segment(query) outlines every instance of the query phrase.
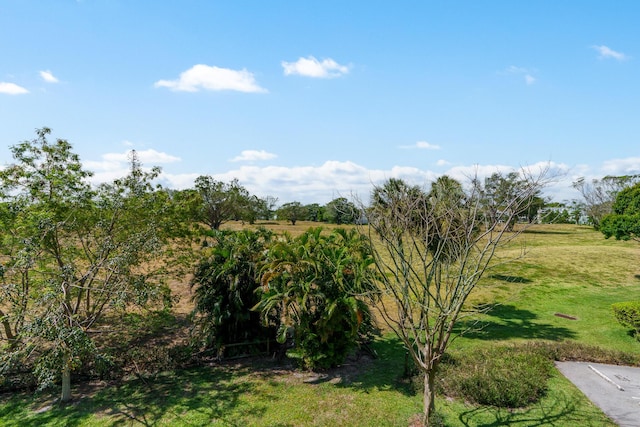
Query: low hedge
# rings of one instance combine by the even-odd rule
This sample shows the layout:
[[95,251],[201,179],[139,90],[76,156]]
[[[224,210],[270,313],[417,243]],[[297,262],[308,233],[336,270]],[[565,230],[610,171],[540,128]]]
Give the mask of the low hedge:
[[633,329],[636,339],[640,340],[640,301],[629,301],[612,304],[612,307],[615,317],[622,325]]

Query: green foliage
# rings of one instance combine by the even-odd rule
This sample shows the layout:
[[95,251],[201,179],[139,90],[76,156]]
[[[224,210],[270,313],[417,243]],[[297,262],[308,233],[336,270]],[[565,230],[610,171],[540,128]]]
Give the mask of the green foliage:
[[613,304],[612,307],[614,315],[620,324],[627,327],[632,328],[637,339],[640,340],[640,301],[630,301],[628,302],[622,302]]
[[[514,225],[520,217],[525,217],[529,223],[537,216],[537,212],[544,206],[544,200],[539,196],[541,191],[529,192],[530,183],[517,172],[511,172],[505,175],[499,173],[495,173],[485,179],[484,187],[482,190],[482,201],[490,218],[490,222],[505,222],[508,228],[512,229]],[[522,193],[529,193],[526,200],[513,203]]]
[[640,183],[631,187],[627,187],[618,193],[612,207],[613,212],[603,217],[600,227],[600,231],[608,238],[613,236],[618,240],[640,239]]
[[268,330],[261,326],[260,315],[250,309],[259,302],[260,296],[255,292],[259,285],[259,269],[265,261],[265,255],[273,236],[271,232],[265,229],[259,229],[255,231],[243,230],[238,232],[220,231],[213,233],[214,243],[196,268],[191,284],[195,289],[194,297],[196,320],[198,327],[198,337],[204,344],[218,349],[226,344],[245,342],[267,338]]
[[343,197],[341,197],[331,201],[325,206],[323,218],[326,222],[337,224],[353,224],[361,217],[360,212],[354,204]]
[[268,262],[263,270],[262,283],[262,300],[257,306],[266,321],[275,321],[282,332],[286,327],[294,327],[295,348],[287,354],[298,359],[305,368],[327,368],[342,363],[350,350],[361,340],[366,339],[373,329],[373,320],[366,302],[375,291],[371,266],[373,261],[365,241],[355,230],[336,229],[325,235],[321,227],[309,230],[295,238],[288,237],[272,246],[268,254]]
[[[34,367],[42,386],[50,385],[58,377],[62,367],[75,369],[100,353],[86,331],[99,321],[107,309],[122,309],[131,305],[145,306],[150,303],[171,304],[169,290],[163,281],[180,264],[177,260],[180,244],[172,239],[170,252],[168,239],[183,234],[177,212],[166,192],[152,186],[151,182],[159,173],[158,168],[144,173],[133,151],[131,161],[131,170],[128,176],[93,189],[86,180],[91,174],[83,169],[78,156],[72,152],[70,143],[61,139],[51,144],[47,139],[50,129],[37,130],[37,138],[11,147],[15,163],[0,171],[0,245],[3,266],[0,278],[0,306],[8,313],[1,313],[5,333],[10,339],[8,353],[23,354],[22,362]],[[21,360],[17,357],[8,356],[2,361]],[[2,369],[12,369],[3,363]]]
[[322,222],[324,219],[325,207],[320,205],[317,203],[312,203],[304,206],[306,213],[305,220],[315,222]]
[[552,362],[543,354],[530,347],[521,347],[499,346],[462,353],[445,358],[440,366],[443,391],[449,395],[460,396],[467,400],[478,404],[509,408],[515,408],[527,406],[543,397],[547,389],[547,383],[553,368]]
[[630,186],[637,184],[640,180],[640,175],[626,175],[622,176],[606,176],[601,179],[594,179],[589,183],[582,177],[573,183],[573,187],[580,191],[584,199],[585,203],[584,207],[587,215],[596,230],[600,230],[601,223],[604,217],[612,213],[615,200],[619,192]]
[[305,218],[307,214],[307,208],[299,202],[295,201],[294,202],[284,203],[276,212],[276,214],[279,219],[284,219],[291,222],[292,225],[295,225],[297,221]]
[[[238,220],[243,218],[243,215],[247,215],[247,211],[250,205],[251,198],[247,190],[235,179],[227,183],[215,180],[212,176],[199,176],[195,181],[196,194],[198,195],[197,208],[195,212],[195,219],[206,224],[212,229],[217,230],[224,223],[230,220]],[[248,215],[253,219],[255,214],[252,212]]]

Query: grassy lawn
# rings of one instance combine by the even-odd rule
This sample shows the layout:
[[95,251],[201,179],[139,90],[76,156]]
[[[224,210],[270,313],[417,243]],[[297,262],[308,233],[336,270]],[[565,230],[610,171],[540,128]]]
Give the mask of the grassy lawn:
[[[373,344],[379,358],[351,360],[342,369],[319,376],[280,367],[270,360],[215,365],[111,384],[80,385],[75,392],[79,399],[65,408],[52,403],[52,394],[18,394],[0,396],[0,426],[162,425],[279,426],[328,426],[341,425],[374,426],[407,426],[422,409],[422,399],[402,377],[405,353],[396,338],[386,335]],[[526,256],[492,270],[471,298],[472,305],[500,303],[486,314],[467,317],[458,326],[467,333],[452,343],[451,352],[473,351],[477,347],[541,340],[556,342],[569,340],[610,350],[640,354],[640,345],[612,316],[611,303],[640,298],[639,243],[607,240],[586,226],[534,226],[500,254],[501,261],[518,257],[524,248]],[[462,401],[439,396],[436,403],[447,426],[615,426],[567,380],[554,371],[546,396],[532,407],[511,410],[471,405]],[[295,229],[305,230],[308,224],[298,224]]]

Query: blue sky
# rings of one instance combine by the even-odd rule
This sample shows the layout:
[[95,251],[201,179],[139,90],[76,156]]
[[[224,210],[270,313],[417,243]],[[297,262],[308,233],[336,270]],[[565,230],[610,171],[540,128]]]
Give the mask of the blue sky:
[[12,162],[8,146],[34,137],[34,128],[52,127],[54,137],[69,140],[97,182],[124,174],[128,150],[136,149],[145,166],[162,166],[162,184],[175,188],[191,187],[196,176],[207,174],[224,181],[236,178],[254,194],[277,196],[281,202],[325,203],[338,196],[367,195],[374,184],[394,176],[425,185],[443,173],[459,178],[549,163],[560,176],[546,193],[557,201],[580,197],[570,184],[575,178],[640,173],[640,26],[640,2],[634,0],[600,1],[577,0],[503,1],[302,1],[0,0],[0,166]]

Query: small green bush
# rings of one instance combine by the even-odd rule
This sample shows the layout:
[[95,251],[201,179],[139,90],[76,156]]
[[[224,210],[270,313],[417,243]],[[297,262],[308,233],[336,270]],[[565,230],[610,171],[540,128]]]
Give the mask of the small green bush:
[[553,365],[549,358],[529,347],[509,347],[494,347],[453,355],[445,360],[441,367],[440,375],[443,392],[448,395],[459,396],[469,401],[479,404],[510,408],[524,407],[539,400],[547,391],[547,382],[551,374]]
[[640,340],[640,301],[630,301],[626,302],[622,302],[611,305],[616,318],[622,325],[633,329],[636,339]]

